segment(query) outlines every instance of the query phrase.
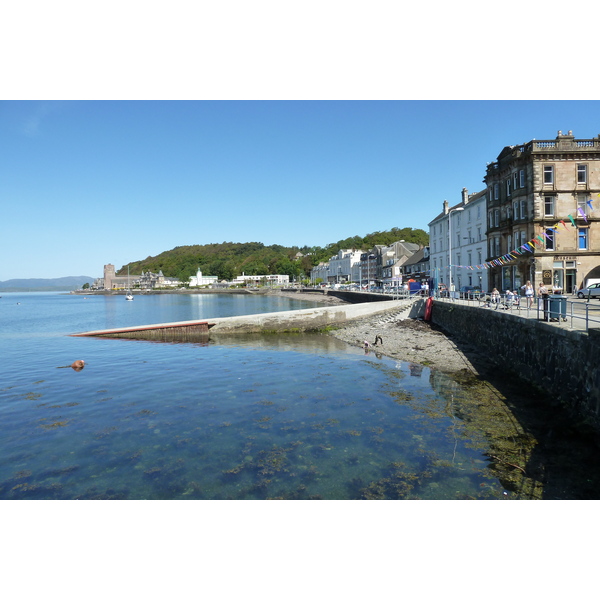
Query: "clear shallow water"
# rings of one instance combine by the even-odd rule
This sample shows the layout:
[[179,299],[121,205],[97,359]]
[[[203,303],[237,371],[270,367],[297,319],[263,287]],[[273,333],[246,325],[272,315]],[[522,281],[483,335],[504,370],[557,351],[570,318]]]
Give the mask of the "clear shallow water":
[[[88,297],[54,294],[4,294],[0,302],[0,347],[4,358],[0,365],[0,499],[247,499],[280,498],[311,499],[503,497],[504,489],[489,473],[484,436],[470,431],[456,415],[455,407],[467,392],[451,379],[422,367],[365,353],[325,335],[239,336],[223,343],[193,344],[68,337],[68,333],[113,327],[302,308],[316,304],[261,297],[150,295],[127,303],[123,297]],[[81,358],[88,364],[81,372],[61,367]]]

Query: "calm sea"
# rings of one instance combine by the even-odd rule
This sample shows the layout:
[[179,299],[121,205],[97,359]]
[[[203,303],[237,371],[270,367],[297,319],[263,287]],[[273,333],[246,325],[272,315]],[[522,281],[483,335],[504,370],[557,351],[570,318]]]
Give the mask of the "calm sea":
[[[144,341],[69,337],[70,333],[134,325],[307,308],[318,304],[265,296],[211,295],[148,295],[127,303],[124,297],[87,296],[53,293],[3,293],[0,302],[0,499],[396,499],[506,498],[507,492],[489,470],[489,441],[458,418],[455,408],[469,392],[444,375],[408,362],[398,362],[345,344],[325,334],[244,336],[217,343],[161,343]],[[79,373],[65,366],[83,358],[87,365]]]

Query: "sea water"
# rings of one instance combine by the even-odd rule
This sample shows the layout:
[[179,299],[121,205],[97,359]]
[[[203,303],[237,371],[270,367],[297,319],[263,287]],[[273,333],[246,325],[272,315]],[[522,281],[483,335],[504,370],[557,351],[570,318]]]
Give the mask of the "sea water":
[[[54,293],[2,294],[0,308],[0,499],[416,499],[505,498],[507,492],[489,470],[489,440],[460,420],[457,408],[469,392],[445,375],[409,362],[397,361],[345,344],[325,334],[245,335],[207,343],[165,343],[134,340],[69,337],[70,333],[126,326],[308,308],[318,304],[270,296],[174,294],[140,296],[128,303],[123,296],[88,296]],[[78,358],[87,361],[84,369],[78,372],[66,367]]]

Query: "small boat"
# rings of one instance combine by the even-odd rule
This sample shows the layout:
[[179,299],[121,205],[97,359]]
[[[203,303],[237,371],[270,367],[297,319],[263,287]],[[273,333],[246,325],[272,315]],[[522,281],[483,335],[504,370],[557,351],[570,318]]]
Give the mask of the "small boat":
[[128,286],[126,294],[126,300],[128,301],[132,301],[135,299],[134,298],[130,290],[130,284],[129,265],[128,268]]

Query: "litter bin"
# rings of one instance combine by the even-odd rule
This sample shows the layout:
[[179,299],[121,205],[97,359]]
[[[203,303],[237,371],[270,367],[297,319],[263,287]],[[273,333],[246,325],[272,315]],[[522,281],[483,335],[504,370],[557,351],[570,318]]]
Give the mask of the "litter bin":
[[549,296],[548,301],[548,313],[547,311],[549,321],[559,321],[561,318],[564,322],[567,320],[566,315],[566,303],[567,299],[566,296],[558,295],[559,294],[554,294]]

